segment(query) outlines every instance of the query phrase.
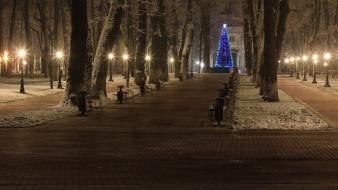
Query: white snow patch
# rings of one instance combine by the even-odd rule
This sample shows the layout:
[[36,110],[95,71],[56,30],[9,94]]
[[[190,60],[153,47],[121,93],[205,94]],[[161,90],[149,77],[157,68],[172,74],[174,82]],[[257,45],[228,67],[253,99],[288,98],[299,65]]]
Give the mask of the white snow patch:
[[258,90],[249,82],[248,77],[241,77],[241,82],[236,99],[236,102],[234,116],[234,123],[235,121],[234,129],[270,129],[313,130],[321,130],[328,129],[328,124],[310,111],[304,106],[279,89],[279,94],[280,102],[264,102],[258,94]]

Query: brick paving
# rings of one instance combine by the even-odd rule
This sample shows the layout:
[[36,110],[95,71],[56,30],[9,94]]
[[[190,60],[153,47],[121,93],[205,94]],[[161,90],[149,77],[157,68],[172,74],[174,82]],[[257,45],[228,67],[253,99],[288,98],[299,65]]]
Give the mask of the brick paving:
[[130,190],[162,190],[185,189],[189,190],[260,189],[266,190],[275,189],[338,189],[338,133],[334,131],[271,131],[265,130],[233,131],[228,129],[212,127],[207,119],[207,109],[217,94],[217,90],[223,86],[224,75],[216,74],[212,75],[203,75],[182,83],[172,83],[160,92],[154,92],[151,96],[135,98],[123,105],[109,105],[100,112],[93,113],[87,117],[73,117],[55,121],[32,128],[18,129],[0,129],[0,190],[26,189],[99,190],[103,189]]

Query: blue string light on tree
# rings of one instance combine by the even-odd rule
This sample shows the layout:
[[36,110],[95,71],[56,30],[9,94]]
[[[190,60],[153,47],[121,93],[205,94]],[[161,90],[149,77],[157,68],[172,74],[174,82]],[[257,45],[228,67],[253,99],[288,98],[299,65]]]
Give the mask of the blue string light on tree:
[[215,64],[215,68],[227,68],[229,69],[233,67],[233,60],[231,51],[231,47],[228,33],[227,26],[228,25],[224,24],[221,36],[219,43],[218,49],[216,62]]

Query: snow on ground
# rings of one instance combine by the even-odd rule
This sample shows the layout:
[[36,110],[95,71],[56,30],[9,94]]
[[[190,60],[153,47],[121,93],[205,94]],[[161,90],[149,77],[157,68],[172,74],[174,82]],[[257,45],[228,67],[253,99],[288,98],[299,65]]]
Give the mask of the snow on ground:
[[[25,79],[25,88],[26,94],[21,94],[20,91],[20,78],[0,78],[0,103],[12,102],[14,101],[21,100],[37,96],[43,96],[52,94],[56,93],[60,93],[64,91],[64,90],[55,88],[57,87],[57,82],[54,82],[54,89],[50,89],[49,84],[49,79],[42,78],[34,79],[28,79],[30,78]],[[63,83],[63,86],[65,86],[65,83]]]
[[[22,112],[23,111],[8,114],[4,114],[0,115],[0,128],[22,128],[31,127],[45,123],[69,117],[73,117],[79,114],[78,107],[65,107],[58,105],[54,106],[37,110],[26,111]],[[65,90],[54,89],[56,90],[49,90],[49,81],[44,79],[32,79],[27,82],[26,91],[33,93],[28,95],[17,93],[17,84],[16,79],[5,79],[0,81],[0,98],[4,98],[6,101],[2,100],[1,104],[2,103],[24,99],[34,96],[41,96],[50,94],[55,93],[61,93]],[[108,98],[100,105],[93,105],[94,107],[98,106],[111,105],[115,103],[117,98],[116,93],[118,89],[117,86],[122,85],[126,86],[125,79],[121,76],[114,76],[114,83],[107,83],[107,85],[112,85],[107,88],[112,88],[108,94]],[[134,85],[133,78],[131,78],[129,88],[124,88],[123,90],[128,92],[128,98],[138,96],[140,91],[138,86]],[[155,89],[155,85],[146,85],[153,90]],[[171,79],[169,83],[178,80],[171,77]]]
[[328,129],[328,124],[317,116],[311,112],[303,105],[292,98],[281,90],[279,92],[280,102],[271,103],[267,102],[264,102],[258,94],[258,90],[250,83],[248,77],[241,77],[240,85],[236,99],[234,118],[235,123],[234,128],[239,130],[246,129],[278,129],[305,130],[319,130]]

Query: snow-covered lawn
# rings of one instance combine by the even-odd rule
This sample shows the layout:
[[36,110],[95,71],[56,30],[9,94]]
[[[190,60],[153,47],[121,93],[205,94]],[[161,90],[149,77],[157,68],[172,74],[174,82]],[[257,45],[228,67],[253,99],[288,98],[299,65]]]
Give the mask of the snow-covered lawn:
[[237,96],[236,101],[234,117],[235,124],[233,129],[281,129],[304,130],[323,130],[328,129],[328,124],[306,108],[306,107],[292,98],[281,90],[279,92],[280,102],[271,103],[267,102],[264,102],[258,94],[258,90],[249,82],[249,78],[244,76],[240,78],[240,85]]
[[[37,96],[43,96],[56,93],[60,93],[64,91],[64,90],[56,88],[58,82],[54,82],[54,89],[50,89],[49,84],[49,79],[40,78],[36,79],[28,79],[30,78],[25,79],[25,88],[26,94],[23,94],[19,93],[20,89],[20,78],[10,78],[12,79],[4,78],[0,78],[0,103],[3,103],[15,101]],[[65,86],[65,83],[63,83],[63,86]]]
[[[57,120],[64,118],[76,116],[79,112],[76,107],[65,107],[58,105],[53,105],[55,106],[50,106],[36,110],[20,111],[12,113],[2,114],[0,116],[0,128],[19,128],[32,127],[40,124]],[[56,89],[52,90],[49,89],[49,83],[48,79],[32,79],[27,81],[26,91],[31,94],[22,94],[18,93],[18,85],[16,79],[3,79],[0,83],[0,98],[2,98],[1,103],[9,102],[10,101],[15,101],[35,96],[42,96],[54,93],[61,93],[65,90]],[[108,98],[99,105],[92,105],[95,106],[103,106],[108,105],[110,106],[115,103],[117,98],[116,93],[118,89],[117,86],[122,85],[126,86],[126,80],[121,76],[114,76],[114,82],[107,82]],[[124,88],[128,93],[129,98],[139,95],[139,87],[135,85],[131,77],[129,88]],[[170,82],[179,81],[176,79],[174,79],[173,75],[170,75]],[[155,85],[148,85],[149,88],[155,89]]]

